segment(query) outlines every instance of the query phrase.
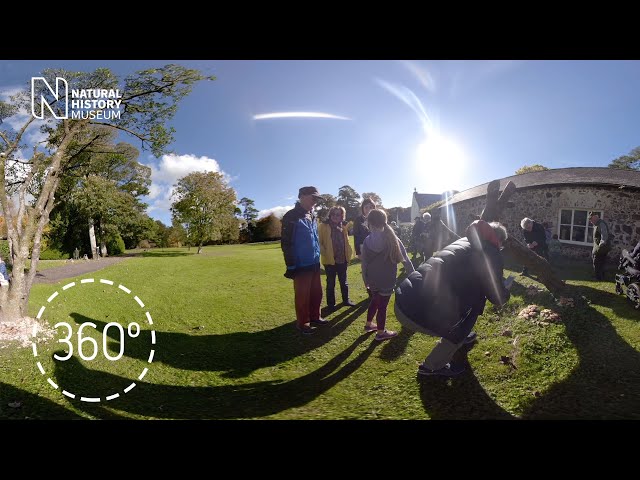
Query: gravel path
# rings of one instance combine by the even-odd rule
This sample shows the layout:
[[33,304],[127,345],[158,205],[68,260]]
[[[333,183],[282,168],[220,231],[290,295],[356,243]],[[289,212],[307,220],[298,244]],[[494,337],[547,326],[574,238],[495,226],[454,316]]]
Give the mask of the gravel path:
[[100,270],[107,267],[115,264],[133,257],[108,257],[97,260],[79,260],[72,263],[68,262],[63,266],[50,268],[37,272],[33,283],[55,283],[61,280]]

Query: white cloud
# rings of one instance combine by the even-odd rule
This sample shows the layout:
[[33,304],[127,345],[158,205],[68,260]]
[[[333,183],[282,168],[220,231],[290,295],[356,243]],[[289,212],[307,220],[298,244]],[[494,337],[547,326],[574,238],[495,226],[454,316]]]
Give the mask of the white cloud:
[[274,119],[283,118],[323,118],[330,119],[347,120],[351,120],[350,118],[342,116],[327,113],[317,112],[272,112],[274,113],[258,114],[254,115],[253,118],[255,120]]
[[204,156],[199,157],[191,154],[178,155],[174,154],[168,154],[162,156],[158,165],[152,164],[147,164],[151,169],[151,181],[150,192],[147,198],[150,204],[148,211],[150,213],[168,212],[172,202],[173,186],[181,178],[191,173],[199,171],[204,172],[220,172],[228,182],[230,177],[221,170],[219,164],[215,159]]
[[260,210],[258,214],[258,219],[266,217],[272,213],[278,218],[282,218],[285,213],[290,210],[294,208],[293,204],[292,206],[279,206],[273,207],[268,209]]
[[220,168],[218,162],[214,159],[205,156],[197,157],[191,154],[183,155],[169,154],[162,156],[159,167],[152,166],[152,181],[160,183],[167,183],[172,184],[176,183],[178,179],[196,171],[215,172],[220,172]]

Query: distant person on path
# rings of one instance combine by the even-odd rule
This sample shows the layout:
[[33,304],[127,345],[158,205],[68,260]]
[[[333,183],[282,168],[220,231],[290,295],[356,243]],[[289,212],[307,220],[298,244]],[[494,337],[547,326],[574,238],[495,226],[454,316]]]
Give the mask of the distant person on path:
[[321,263],[324,267],[326,275],[326,295],[327,305],[332,312],[336,307],[335,291],[335,281],[337,275],[340,285],[343,305],[352,307],[357,305],[349,299],[349,291],[347,277],[347,268],[353,253],[349,240],[347,228],[348,223],[345,219],[346,213],[344,208],[340,206],[334,206],[329,211],[327,220],[320,223],[318,228],[319,234]]
[[590,223],[594,225],[592,254],[594,274],[597,280],[604,280],[607,255],[611,248],[611,236],[609,228],[606,222],[600,218],[598,212],[589,212]]
[[503,280],[503,261],[501,251],[507,236],[506,228],[498,222],[487,223],[481,219],[472,223],[467,229],[467,236],[455,241],[439,251],[422,264],[402,282],[396,290],[395,314],[399,322],[409,329],[429,335],[441,337],[417,371],[421,375],[455,376],[463,372],[465,368],[451,363],[454,354],[459,348],[476,340],[476,334],[472,330],[478,318],[483,312],[487,299],[498,307],[507,302],[513,277]]
[[[365,332],[377,331],[375,339],[381,341],[397,336],[397,332],[385,329],[386,323],[386,312],[388,304],[395,287],[397,275],[397,264],[402,262],[407,272],[413,272],[414,268],[408,257],[405,247],[387,223],[387,218],[385,212],[381,210],[374,210],[368,214],[370,233],[364,242],[361,255],[363,280],[372,293],[365,326]],[[374,316],[376,317],[376,324],[372,323]]]
[[282,218],[281,245],[287,269],[284,276],[293,280],[295,297],[296,326],[305,335],[314,333],[316,325],[323,325],[329,322],[320,317],[320,310],[322,298],[322,289],[320,275],[320,247],[316,217],[313,208],[321,197],[316,188],[312,186],[299,188],[298,201],[293,209],[288,211]]
[[[540,223],[536,222],[530,218],[526,217],[521,221],[521,229],[522,227],[525,241],[529,249],[530,249],[539,256],[544,258],[548,258],[548,252],[546,240],[546,235],[544,227]],[[524,265],[521,275],[528,275],[528,269]]]
[[74,250],[73,255],[73,259],[78,261],[80,252],[78,248],[76,247]]
[[9,275],[4,260],[1,255],[0,258],[0,281],[6,281],[8,285],[9,279]]

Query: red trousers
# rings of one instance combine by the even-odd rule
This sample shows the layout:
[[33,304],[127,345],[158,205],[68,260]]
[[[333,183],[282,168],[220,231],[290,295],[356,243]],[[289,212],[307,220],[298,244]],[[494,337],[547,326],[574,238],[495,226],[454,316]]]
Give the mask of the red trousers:
[[322,291],[320,271],[315,271],[300,272],[295,275],[294,279],[295,304],[297,323],[299,327],[309,323],[312,320],[318,320],[320,317],[320,310],[322,299]]

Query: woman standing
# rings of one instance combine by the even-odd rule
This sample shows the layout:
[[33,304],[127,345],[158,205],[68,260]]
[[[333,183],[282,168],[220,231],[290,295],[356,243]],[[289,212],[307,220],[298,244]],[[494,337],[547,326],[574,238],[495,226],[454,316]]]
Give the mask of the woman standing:
[[332,312],[335,308],[335,286],[336,274],[339,281],[343,304],[346,306],[356,306],[349,298],[347,276],[347,267],[352,256],[352,249],[348,238],[347,223],[345,220],[345,209],[340,206],[334,206],[329,210],[328,219],[319,224],[319,234],[321,263],[323,264],[326,274],[326,293],[327,305]]
[[[362,275],[366,285],[371,289],[372,295],[364,328],[365,332],[377,331],[376,340],[382,341],[396,336],[397,332],[385,329],[386,323],[386,313],[388,304],[395,287],[397,274],[397,263],[403,263],[408,274],[413,272],[414,268],[408,257],[404,246],[387,223],[386,214],[381,210],[374,210],[369,217],[369,225],[371,232],[363,244],[362,257]],[[376,324],[373,323],[374,315],[376,319]]]

